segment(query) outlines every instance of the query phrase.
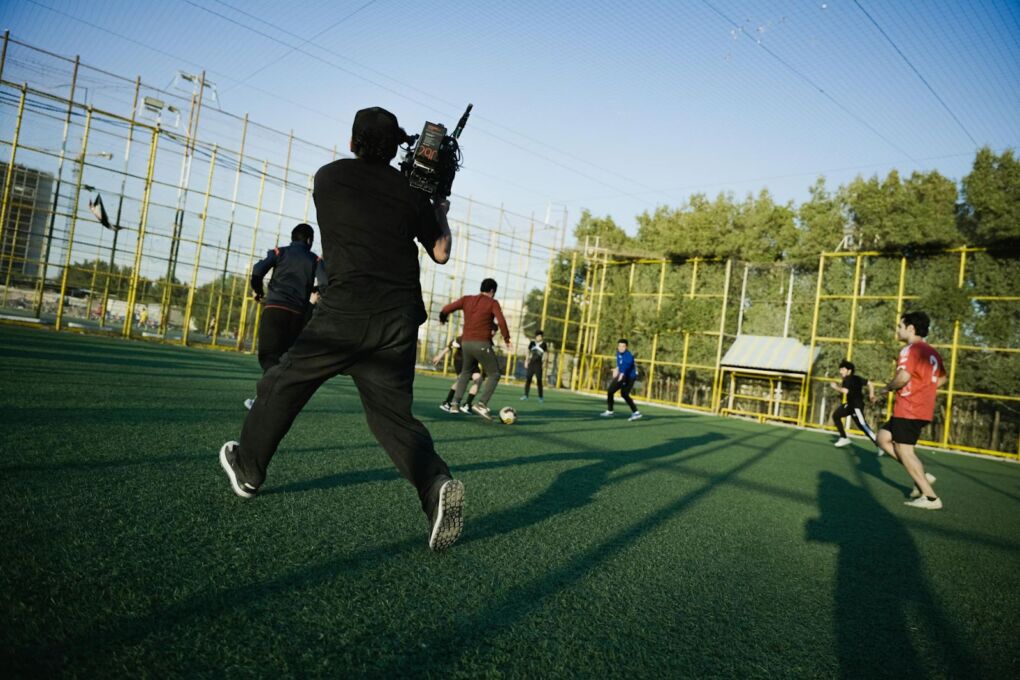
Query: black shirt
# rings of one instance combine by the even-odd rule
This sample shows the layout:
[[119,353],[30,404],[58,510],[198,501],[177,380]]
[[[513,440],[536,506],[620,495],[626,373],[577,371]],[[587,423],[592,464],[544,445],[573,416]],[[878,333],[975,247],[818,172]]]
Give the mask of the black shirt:
[[313,193],[330,291],[321,303],[330,310],[352,313],[369,313],[410,306],[417,306],[425,319],[419,277],[418,252],[414,239],[430,250],[441,233],[433,207],[426,196],[411,189],[405,177],[388,164],[367,162],[357,158],[339,160],[321,167],[316,174]]
[[849,407],[863,409],[864,405],[864,396],[863,391],[868,382],[867,379],[852,374],[842,379],[842,387],[848,390],[846,394],[846,402]]
[[544,340],[540,344],[534,340],[531,340],[528,347],[529,351],[529,364],[537,365],[541,363],[548,348]]

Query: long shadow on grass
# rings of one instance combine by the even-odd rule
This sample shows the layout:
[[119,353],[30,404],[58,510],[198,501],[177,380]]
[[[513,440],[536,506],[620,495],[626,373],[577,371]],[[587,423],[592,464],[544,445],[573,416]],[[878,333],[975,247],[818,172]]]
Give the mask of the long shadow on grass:
[[[229,585],[216,592],[202,592],[139,616],[126,616],[70,638],[45,641],[33,647],[16,649],[9,661],[14,668],[49,673],[75,668],[82,661],[116,653],[119,649],[135,644],[162,631],[182,626],[198,626],[202,620],[234,612],[245,604],[256,602],[260,597],[339,578],[352,578],[360,571],[373,569],[383,560],[390,561],[423,549],[422,538],[417,537],[388,543],[286,573],[270,580]],[[422,639],[430,639],[430,649],[464,649],[480,645],[493,630],[492,622],[499,619],[501,626],[521,619],[544,604],[545,599],[579,581],[590,571],[615,556],[664,522],[683,512],[715,488],[768,455],[772,447],[713,477],[702,486],[634,525],[622,528],[559,570],[515,589],[480,615],[463,620],[453,631],[447,627],[422,633]],[[418,676],[437,662],[429,653],[416,648],[396,662],[396,666],[379,673],[379,677]],[[685,459],[707,455],[724,447],[770,434],[760,432],[698,451]],[[479,525],[482,532],[494,526],[498,516],[468,522],[468,537]],[[678,453],[674,444],[671,453]]]
[[[717,432],[692,438],[690,444],[683,438],[664,442],[654,449],[664,451],[651,456],[639,451],[642,457],[635,457],[632,453],[597,449],[577,452],[564,452],[548,454],[526,455],[480,462],[455,464],[452,469],[454,475],[470,472],[553,462],[578,461],[591,461],[616,462],[619,466],[676,453],[678,448],[689,448],[725,437]],[[270,487],[260,493],[264,495],[316,491],[395,479],[399,473],[392,467],[347,471],[318,478],[299,481],[277,487]],[[575,447],[578,443],[571,440],[554,437],[553,434],[562,435],[580,432],[591,433],[590,427],[542,434],[543,439],[561,445],[565,443]],[[446,444],[479,441],[492,442],[492,436],[479,435],[473,436],[443,439],[441,443]],[[324,448],[306,447],[298,449],[288,449],[286,453],[324,452]],[[368,445],[357,448],[372,448]],[[340,453],[347,452],[346,446]]]
[[[981,677],[979,669],[935,599],[923,574],[923,564],[910,533],[895,516],[883,507],[865,490],[829,472],[820,472],[818,487],[819,518],[807,521],[806,540],[837,544],[839,548],[836,573],[835,614],[837,649],[842,677]],[[937,658],[923,658],[916,642],[919,636],[925,639],[924,647],[936,654]]]
[[852,452],[856,459],[856,468],[859,473],[868,475],[881,482],[906,495],[911,491],[911,487],[902,485],[886,477],[883,472],[878,455],[874,452],[870,450],[865,451],[855,446],[851,446]]
[[[614,472],[631,465],[648,463],[717,441],[728,439],[723,435],[712,432],[696,436],[676,438],[646,449],[628,452],[582,452],[531,457],[528,463],[570,460],[596,461],[588,465],[573,467],[559,474],[550,486],[537,496],[518,506],[487,515],[472,526],[462,543],[469,543],[516,531],[590,504],[602,488],[620,482],[621,478],[610,479]],[[635,474],[647,474],[648,468],[643,468]],[[504,467],[498,464],[483,467]]]
[[[702,485],[636,523],[622,528],[574,558],[566,565],[543,576],[514,588],[484,611],[476,615],[462,618],[454,628],[446,627],[421,632],[421,638],[429,640],[430,649],[456,650],[462,657],[476,655],[489,635],[506,630],[546,604],[548,598],[580,581],[595,568],[617,557],[648,533],[685,512],[716,489],[771,454],[775,447],[768,447],[728,469],[713,476]],[[396,677],[419,673],[426,668],[435,669],[436,660],[428,653],[414,648],[405,656],[395,660],[386,668],[372,670],[381,677]],[[734,443],[731,439],[722,444],[709,448],[695,455],[704,455]],[[456,666],[451,660],[441,670],[448,670]],[[781,440],[785,441],[794,438],[797,433],[793,432]],[[760,435],[750,435],[739,441],[754,439]],[[481,523],[486,524],[489,518],[482,518]]]

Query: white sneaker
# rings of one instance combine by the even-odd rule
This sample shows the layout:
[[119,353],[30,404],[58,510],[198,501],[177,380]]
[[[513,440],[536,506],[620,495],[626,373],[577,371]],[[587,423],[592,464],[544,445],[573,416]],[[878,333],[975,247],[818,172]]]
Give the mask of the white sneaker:
[[526,394],[525,396],[521,396],[520,399],[521,401],[525,401],[529,399],[529,398]]
[[449,403],[444,402],[439,405],[439,408],[443,411],[449,413],[454,411],[454,410]]
[[[910,497],[912,499],[921,497],[922,493],[915,485],[914,489],[911,492]],[[930,473],[925,472],[925,476],[929,484],[934,484],[937,478]]]
[[835,447],[844,447],[849,445],[852,443],[850,439],[845,437],[840,437],[834,444]]
[[608,411],[608,410],[603,412],[599,415],[602,417],[612,417],[615,415],[613,411]]
[[879,448],[877,450],[877,456],[880,457],[886,455],[886,453],[883,449]]
[[642,414],[638,411],[634,411],[628,420],[633,421],[638,420],[642,418]]
[[471,414],[471,407],[466,403],[459,406],[457,410],[461,413],[466,414]]
[[931,510],[939,510],[943,508],[943,505],[940,498],[935,498],[934,500],[930,500],[922,495],[912,500],[904,502],[905,505],[916,508]]
[[254,398],[249,398],[244,401],[244,405],[246,409],[250,411],[252,408],[254,404],[255,400]]

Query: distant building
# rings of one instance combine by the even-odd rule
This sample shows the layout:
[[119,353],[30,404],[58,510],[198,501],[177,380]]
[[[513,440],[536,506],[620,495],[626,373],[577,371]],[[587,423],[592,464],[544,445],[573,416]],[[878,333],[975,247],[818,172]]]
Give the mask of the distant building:
[[[9,269],[12,281],[38,276],[43,251],[46,228],[52,207],[54,178],[51,174],[16,164],[11,178],[10,203],[7,209],[0,252],[0,282],[7,280]],[[0,184],[6,178],[9,165],[0,160]]]

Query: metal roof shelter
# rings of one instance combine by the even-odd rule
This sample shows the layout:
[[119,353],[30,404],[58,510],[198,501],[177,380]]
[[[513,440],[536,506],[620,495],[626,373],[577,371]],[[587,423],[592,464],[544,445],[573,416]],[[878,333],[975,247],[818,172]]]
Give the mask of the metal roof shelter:
[[[723,385],[728,384],[721,413],[750,416],[761,420],[778,420],[796,422],[801,393],[805,387],[807,374],[820,353],[820,348],[810,349],[795,338],[769,336],[739,335],[720,362]],[[797,392],[797,398],[784,399],[784,393]],[[767,392],[764,384],[767,380]]]

